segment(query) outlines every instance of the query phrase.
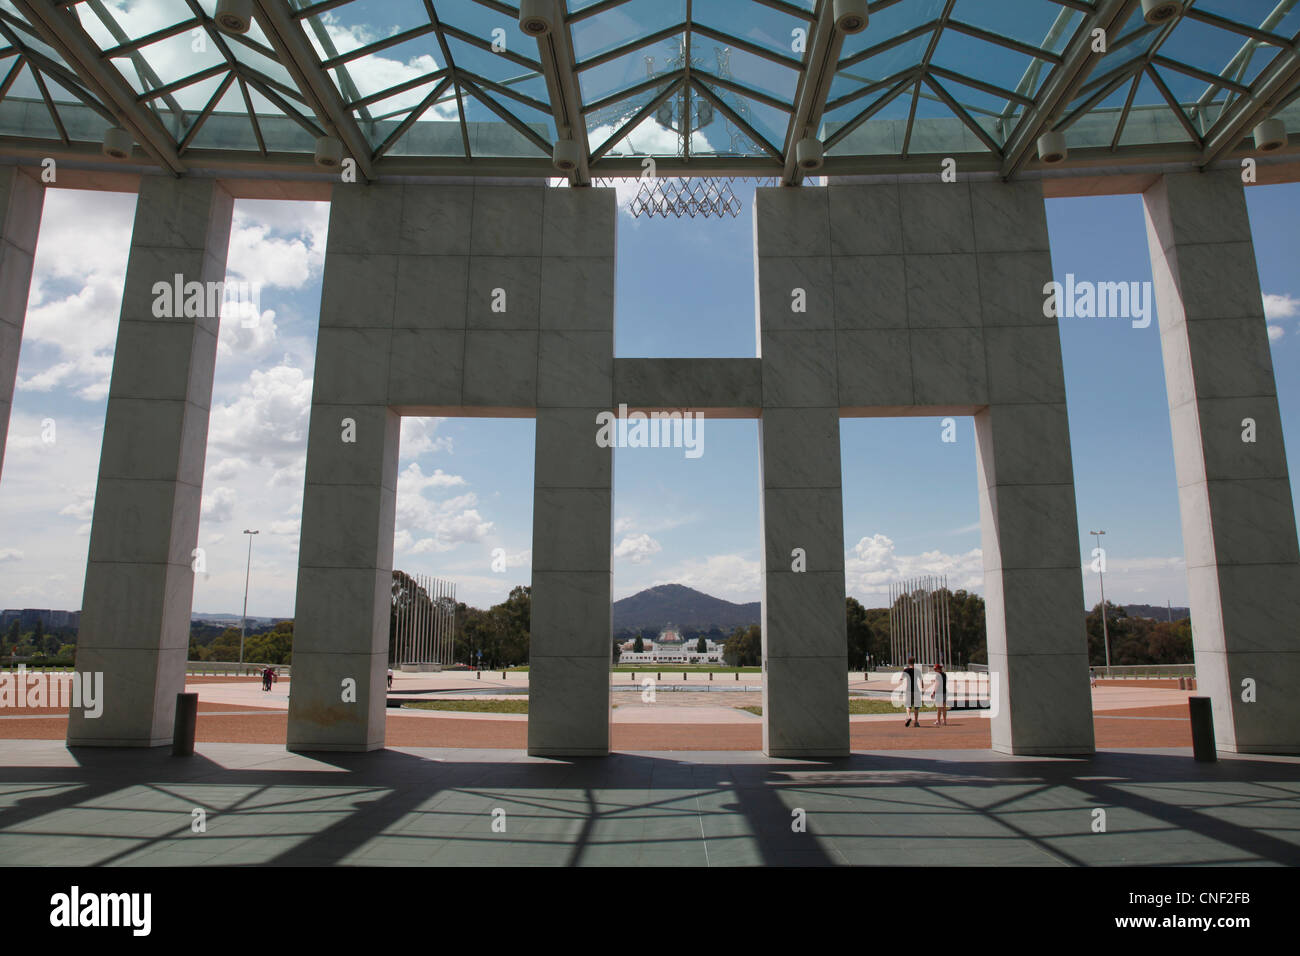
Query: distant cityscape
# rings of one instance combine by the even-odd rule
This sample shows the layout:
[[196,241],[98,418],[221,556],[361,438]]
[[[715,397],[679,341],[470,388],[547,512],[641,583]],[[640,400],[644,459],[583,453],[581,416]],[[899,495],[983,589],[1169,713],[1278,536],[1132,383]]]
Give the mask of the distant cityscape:
[[[28,631],[36,627],[38,621],[44,630],[68,629],[79,630],[81,610],[72,610],[26,608],[21,609],[6,609],[0,612],[0,630],[7,630],[16,619],[22,632]],[[190,622],[223,625],[238,625],[241,619],[240,615],[221,613],[193,613]],[[259,617],[250,615],[246,619],[250,627],[270,626],[281,621],[293,619],[280,617]]]

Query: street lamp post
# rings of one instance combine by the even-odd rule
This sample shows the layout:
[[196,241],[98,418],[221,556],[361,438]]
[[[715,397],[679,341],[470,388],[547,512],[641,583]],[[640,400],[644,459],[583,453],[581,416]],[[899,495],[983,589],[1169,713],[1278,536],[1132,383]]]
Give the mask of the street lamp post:
[[[1101,594],[1101,614],[1103,629],[1106,674],[1109,678],[1110,662],[1108,632],[1104,590],[1104,552],[1099,556],[1098,569]],[[1102,551],[1099,538],[1107,532],[1103,531],[1090,531],[1096,538],[1098,551]]]
[[246,568],[246,581],[241,621],[239,664],[242,666],[244,655],[244,643],[246,626],[247,606],[247,601],[251,568],[251,556],[252,536],[258,534],[259,530],[250,530],[246,529],[242,532],[249,536],[248,558]]

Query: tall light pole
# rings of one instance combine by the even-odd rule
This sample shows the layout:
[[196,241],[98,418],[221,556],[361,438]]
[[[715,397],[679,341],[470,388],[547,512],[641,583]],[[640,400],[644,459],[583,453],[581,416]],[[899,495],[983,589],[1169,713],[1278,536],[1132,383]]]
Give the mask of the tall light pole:
[[244,644],[247,610],[247,602],[249,583],[249,578],[251,571],[251,555],[252,537],[260,531],[244,529],[243,533],[249,536],[248,560],[246,567],[246,580],[242,615],[241,622],[239,665],[242,665],[244,654]]
[[1109,677],[1110,659],[1109,653],[1108,630],[1105,605],[1104,584],[1104,553],[1101,548],[1100,537],[1107,532],[1103,531],[1090,531],[1096,538],[1098,551],[1103,553],[1098,555],[1098,569],[1101,594],[1101,612],[1105,652],[1105,662],[1107,678]]

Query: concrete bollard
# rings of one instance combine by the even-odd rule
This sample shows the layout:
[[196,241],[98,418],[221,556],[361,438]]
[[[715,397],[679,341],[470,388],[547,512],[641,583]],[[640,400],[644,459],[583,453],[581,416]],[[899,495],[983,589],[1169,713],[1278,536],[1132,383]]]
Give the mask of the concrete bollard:
[[739,681],[740,675],[739,671],[735,671],[735,677],[736,681]]
[[481,672],[476,671],[476,680],[481,678]]
[[198,693],[177,693],[174,729],[173,756],[191,756],[194,751],[197,717]]
[[709,678],[708,676],[709,681],[712,681],[714,676],[712,671],[709,672]]
[[662,677],[661,672],[657,672],[656,676],[656,680],[658,681],[662,679]]
[[1199,762],[1213,762],[1217,760],[1217,755],[1214,738],[1213,718],[1210,697],[1188,697],[1192,735],[1194,759]]
[[687,679],[687,675],[684,671],[683,673],[683,681],[685,682]]

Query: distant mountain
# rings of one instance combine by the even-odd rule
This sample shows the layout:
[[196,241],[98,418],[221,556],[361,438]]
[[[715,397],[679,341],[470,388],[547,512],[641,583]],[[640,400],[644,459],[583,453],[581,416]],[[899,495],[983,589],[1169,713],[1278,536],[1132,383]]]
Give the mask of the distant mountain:
[[736,627],[760,623],[760,602],[739,604],[723,600],[679,584],[668,584],[651,588],[615,602],[613,606],[613,627],[616,632],[624,628],[636,629],[663,626],[669,622],[683,629],[706,630],[715,626],[728,633]]
[[1178,607],[1157,606],[1144,604],[1130,604],[1124,606],[1125,613],[1132,618],[1146,618],[1158,621],[1177,621],[1190,616],[1190,608]]

